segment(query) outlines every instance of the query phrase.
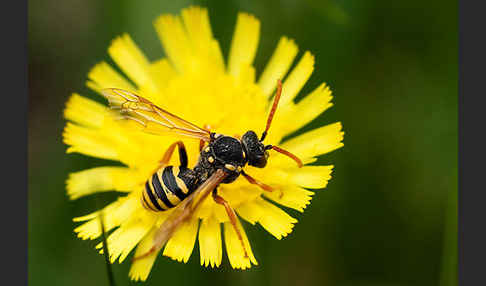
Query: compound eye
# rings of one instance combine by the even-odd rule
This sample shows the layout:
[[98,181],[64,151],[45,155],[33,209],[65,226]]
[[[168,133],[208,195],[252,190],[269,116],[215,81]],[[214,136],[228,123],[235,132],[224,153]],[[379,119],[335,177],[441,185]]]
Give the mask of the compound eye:
[[255,160],[249,164],[259,168],[264,168],[266,166],[267,162],[267,158],[268,158],[265,153],[264,155],[258,156],[255,157]]

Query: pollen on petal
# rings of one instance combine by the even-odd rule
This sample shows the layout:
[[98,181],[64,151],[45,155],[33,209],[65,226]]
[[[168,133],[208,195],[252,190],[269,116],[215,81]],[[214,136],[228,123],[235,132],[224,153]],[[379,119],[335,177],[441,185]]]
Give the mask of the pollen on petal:
[[258,81],[258,85],[262,88],[263,94],[269,97],[276,88],[278,79],[282,80],[286,74],[290,67],[298,51],[298,47],[293,40],[286,37],[281,37],[277,45],[277,47],[266,66]]
[[124,167],[98,167],[96,168],[88,169],[70,174],[66,182],[67,192],[71,200],[98,192],[116,190],[114,191],[126,192],[130,192],[135,186],[137,182],[136,178],[138,174],[132,169]]
[[239,13],[238,16],[235,29],[233,36],[229,55],[228,66],[228,73],[238,79],[242,65],[246,66],[252,64],[255,57],[259,41],[260,27],[260,22],[252,15],[245,13]]
[[192,252],[194,247],[198,229],[199,221],[197,218],[192,218],[192,219],[182,224],[172,237],[167,243],[164,249],[163,254],[165,256],[167,256],[177,261],[186,263],[188,260]]
[[254,256],[248,239],[245,231],[238,219],[237,220],[237,227],[241,234],[248,256],[248,258],[245,258],[244,251],[241,243],[231,223],[229,222],[224,223],[224,238],[227,253],[230,263],[233,268],[240,269],[244,270],[251,267],[251,264],[258,265],[258,264]]
[[147,59],[128,34],[124,34],[114,40],[108,50],[108,52],[112,58],[128,77],[134,81],[139,86],[143,86],[152,90],[156,90],[156,81],[154,81],[150,72],[150,65]]
[[198,240],[199,240],[200,258],[200,263],[204,266],[219,267],[221,263],[222,259],[222,243],[220,223],[215,219],[209,218],[201,221]]

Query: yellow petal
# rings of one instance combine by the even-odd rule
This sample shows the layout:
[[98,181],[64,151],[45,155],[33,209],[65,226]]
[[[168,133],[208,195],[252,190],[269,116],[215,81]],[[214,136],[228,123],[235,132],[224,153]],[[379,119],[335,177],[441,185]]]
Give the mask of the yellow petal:
[[314,68],[314,56],[309,52],[305,52],[301,59],[297,65],[285,80],[282,86],[282,96],[280,100],[279,104],[284,105],[292,101],[305,84],[312,73]]
[[[129,275],[132,280],[137,281],[146,281],[155,261],[160,250],[152,253],[146,257],[142,259],[140,259],[133,261],[130,270]],[[151,231],[144,236],[138,245],[135,252],[134,257],[136,257],[146,253],[152,248],[154,236],[157,228],[153,227]]]
[[266,66],[258,81],[258,84],[261,88],[264,94],[268,97],[272,94],[277,85],[277,79],[282,80],[285,75],[289,69],[298,51],[298,47],[297,46],[292,39],[288,39],[287,37],[281,37],[278,43],[277,47],[269,61]]
[[104,106],[94,101],[80,95],[74,92],[67,102],[66,107],[64,111],[64,116],[65,118],[81,125],[98,128],[102,125],[104,118],[108,113],[107,108]]
[[128,192],[133,190],[137,183],[138,173],[131,169],[124,167],[99,167],[72,173],[70,174],[67,182],[67,192],[71,200],[87,195],[102,191],[115,191]]
[[245,13],[239,13],[238,16],[235,29],[233,36],[229,55],[228,68],[228,72],[236,78],[239,77],[241,66],[243,65],[247,66],[252,64],[255,57],[257,48],[258,47],[260,28],[260,22],[252,15]]
[[[140,193],[134,192],[127,196],[118,198],[119,199],[102,209],[104,216],[105,231],[107,232],[125,221],[141,206],[140,199]],[[78,237],[85,239],[95,239],[101,235],[101,230],[98,217],[100,210],[84,216],[74,218],[73,221],[78,222],[83,221],[87,221],[87,222],[75,228],[74,232],[78,233]]]
[[221,263],[222,257],[222,247],[221,230],[220,225],[218,221],[212,218],[208,218],[201,221],[199,232],[199,239],[200,257],[200,261],[201,265],[215,267],[213,266],[219,267]]
[[[133,216],[107,237],[107,245],[110,256],[110,262],[114,263],[118,257],[119,264],[126,258],[131,251],[154,226],[157,217],[151,212],[147,212],[139,208],[140,212],[138,216]],[[100,249],[102,254],[102,241],[95,248]]]
[[88,74],[89,81],[87,82],[87,86],[101,94],[101,89],[106,88],[114,87],[127,90],[134,92],[137,90],[132,84],[105,62],[100,62],[91,69]]
[[199,7],[193,6],[182,10],[182,17],[188,37],[192,44],[194,54],[201,60],[207,59],[209,61],[205,64],[215,65],[220,72],[224,71],[224,63],[221,51],[218,43],[213,37],[209,20],[207,9]]
[[[268,198],[273,200],[281,205],[303,212],[306,207],[310,202],[314,193],[314,192],[292,185],[288,185],[286,186],[281,186],[276,188],[280,188],[272,192],[263,192],[263,195]],[[281,188],[282,194],[280,191]]]
[[[176,72],[166,58],[163,58],[152,63],[150,68],[154,79],[156,79],[159,87],[161,89],[165,88],[169,84],[170,80],[174,78],[177,75]],[[158,97],[152,98],[147,98],[151,100],[156,104],[162,102],[163,98],[159,98],[163,95],[160,93],[154,93]]]
[[186,71],[190,70],[190,59],[192,59],[191,50],[191,44],[186,33],[181,20],[179,16],[174,16],[169,14],[161,15],[161,16],[154,21],[154,26],[167,56],[178,72],[182,73]]
[[331,177],[330,173],[331,174],[333,167],[332,165],[328,166],[304,166],[301,168],[296,169],[290,174],[290,178],[291,182],[298,185],[302,187],[314,189],[325,188],[327,184]]
[[332,106],[331,100],[332,98],[330,89],[323,83],[303,99],[296,104],[287,105],[289,108],[282,108],[277,115],[278,120],[275,121],[276,129],[280,129],[285,130],[284,133],[288,134],[302,127],[314,119],[326,110]]
[[150,72],[150,64],[147,59],[128,34],[124,34],[114,40],[108,50],[108,52],[112,58],[128,77],[139,86],[143,86],[152,90],[156,90],[156,81],[154,81]]
[[[290,216],[285,212],[273,204],[266,201],[261,198],[248,203],[250,208],[258,214],[258,218],[252,216],[251,220],[256,220],[265,229],[279,240],[283,237],[287,236],[291,232],[294,225],[297,221],[296,219]],[[244,220],[249,220],[243,214],[241,215],[246,219]]]
[[251,267],[251,264],[258,265],[258,264],[254,256],[248,239],[245,231],[238,219],[237,220],[237,226],[242,236],[243,242],[247,251],[249,257],[247,258],[244,257],[244,251],[240,241],[235,231],[230,222],[224,223],[224,233],[226,250],[230,263],[233,268],[240,269],[246,269]]
[[195,243],[198,227],[199,219],[194,217],[192,219],[182,224],[172,237],[167,243],[162,254],[180,262],[187,262],[193,250]]
[[330,152],[343,146],[342,140],[343,140],[342,124],[339,122],[330,124],[305,133],[290,140],[281,145],[285,149],[295,154],[300,158],[303,159],[316,156]]
[[68,122],[63,133],[63,142],[71,147],[67,148],[67,153],[73,153],[75,152],[90,156],[112,160],[118,160],[119,158],[114,142],[109,136],[97,130],[83,127]]

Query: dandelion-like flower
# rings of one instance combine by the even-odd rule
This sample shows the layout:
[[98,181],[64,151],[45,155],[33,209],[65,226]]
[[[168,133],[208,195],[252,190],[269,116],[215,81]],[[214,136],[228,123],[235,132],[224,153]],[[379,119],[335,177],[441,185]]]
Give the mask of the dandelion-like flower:
[[[293,40],[282,37],[262,73],[258,75],[252,64],[258,47],[260,23],[254,16],[244,13],[238,15],[228,59],[225,64],[218,41],[213,37],[207,10],[197,6],[182,10],[181,16],[163,15],[154,21],[154,25],[167,56],[151,63],[128,35],[122,35],[114,40],[108,50],[109,55],[126,76],[122,75],[105,61],[95,65],[88,75],[87,86],[100,94],[104,88],[118,88],[136,93],[176,115],[199,126],[210,126],[212,131],[230,136],[240,136],[248,130],[263,131],[277,85],[278,79],[284,79],[280,103],[265,142],[279,144],[285,136],[297,130],[332,106],[330,89],[323,83],[296,104],[294,99],[310,76],[314,67],[314,56],[306,51],[293,69],[289,70],[299,50]],[[196,164],[200,151],[199,141],[173,133],[157,136],[134,129],[134,122],[116,119],[117,114],[107,106],[74,93],[67,102],[64,114],[69,121],[64,129],[63,138],[69,154],[75,152],[94,157],[121,162],[125,166],[112,166],[98,167],[69,174],[66,191],[71,199],[106,191],[117,191],[123,194],[117,200],[100,210],[81,217],[74,218],[74,222],[85,222],[74,229],[81,239],[96,239],[102,235],[98,217],[102,211],[106,231],[112,231],[107,239],[111,263],[123,261],[135,247],[135,256],[147,253],[153,245],[154,235],[173,210],[154,212],[143,207],[140,199],[144,184],[157,168],[167,148],[176,141],[182,140],[187,150],[190,168]],[[279,240],[289,234],[297,220],[277,206],[285,206],[302,212],[309,203],[314,193],[307,189],[321,189],[327,186],[333,166],[308,165],[316,161],[316,157],[342,147],[343,128],[339,122],[315,129],[283,142],[280,146],[298,156],[305,165],[300,168],[290,157],[271,150],[266,168],[244,167],[246,172],[279,192],[268,192],[240,177],[232,183],[219,185],[218,194],[226,200],[241,218],[253,225],[258,224]],[[223,251],[223,239],[229,261],[233,268],[246,269],[257,263],[242,225],[236,220],[248,255],[246,256],[224,207],[211,199],[204,199],[190,218],[178,227],[162,249],[162,254],[180,262],[187,262],[198,239],[201,266],[220,267]],[[134,280],[146,280],[159,250],[141,259],[133,260],[129,276]],[[172,156],[169,165],[180,165],[178,156]]]

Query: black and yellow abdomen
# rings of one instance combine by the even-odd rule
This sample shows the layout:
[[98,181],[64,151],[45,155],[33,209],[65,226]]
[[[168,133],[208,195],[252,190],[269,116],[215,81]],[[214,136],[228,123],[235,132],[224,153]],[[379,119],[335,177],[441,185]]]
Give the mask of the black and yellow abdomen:
[[142,203],[145,208],[156,212],[167,210],[176,206],[198,187],[197,177],[192,169],[180,166],[167,166],[156,171],[146,182],[142,194]]

